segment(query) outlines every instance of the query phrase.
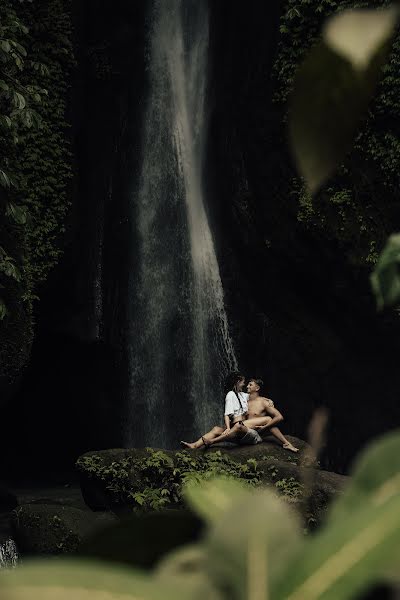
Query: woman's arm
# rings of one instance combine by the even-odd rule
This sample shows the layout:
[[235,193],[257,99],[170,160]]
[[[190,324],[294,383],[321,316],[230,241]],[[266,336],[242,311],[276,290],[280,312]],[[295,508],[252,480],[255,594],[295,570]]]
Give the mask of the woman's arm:
[[225,428],[226,426],[225,432],[229,432],[230,430],[230,415],[234,415],[234,399],[232,398],[233,392],[228,392],[225,399],[225,407],[224,416]]

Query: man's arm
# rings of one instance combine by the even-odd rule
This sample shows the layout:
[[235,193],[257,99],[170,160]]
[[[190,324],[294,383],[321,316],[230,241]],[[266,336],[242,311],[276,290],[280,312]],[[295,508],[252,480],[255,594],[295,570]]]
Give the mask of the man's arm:
[[284,418],[282,414],[274,407],[270,405],[266,400],[265,402],[265,408],[264,406],[265,411],[268,415],[272,417],[271,421],[264,427],[266,428],[270,428],[276,425],[282,421],[284,420]]

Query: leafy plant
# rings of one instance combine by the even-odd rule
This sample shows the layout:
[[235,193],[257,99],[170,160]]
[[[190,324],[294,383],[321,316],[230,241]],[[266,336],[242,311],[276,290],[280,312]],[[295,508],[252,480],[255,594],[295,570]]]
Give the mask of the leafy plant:
[[112,495],[115,501],[130,505],[135,510],[157,510],[182,505],[182,490],[185,485],[194,485],[217,476],[233,477],[244,481],[247,485],[254,486],[260,484],[260,474],[255,459],[250,459],[244,463],[238,463],[220,452],[210,453],[195,456],[188,451],[184,451],[175,453],[174,459],[163,451],[148,448],[146,458],[129,457],[110,464],[105,464],[100,454],[80,457],[77,463],[78,469],[88,474],[94,474],[106,483],[106,488]]
[[290,477],[279,480],[275,483],[276,487],[280,492],[285,500],[289,502],[295,503],[299,501],[302,497],[304,488],[304,485],[296,480],[294,477]]

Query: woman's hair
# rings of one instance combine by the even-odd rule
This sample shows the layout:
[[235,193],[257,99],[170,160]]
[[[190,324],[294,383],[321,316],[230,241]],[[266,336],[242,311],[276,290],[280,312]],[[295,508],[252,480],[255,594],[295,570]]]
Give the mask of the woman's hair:
[[228,375],[227,380],[227,387],[228,391],[235,391],[236,386],[239,381],[243,379],[244,379],[244,375],[241,373],[237,371],[238,372],[233,372]]
[[227,380],[227,387],[228,391],[234,391],[235,394],[239,402],[241,408],[243,409],[243,406],[239,395],[236,387],[238,382],[243,379],[245,378],[243,374],[237,371],[238,372],[233,372],[228,375]]

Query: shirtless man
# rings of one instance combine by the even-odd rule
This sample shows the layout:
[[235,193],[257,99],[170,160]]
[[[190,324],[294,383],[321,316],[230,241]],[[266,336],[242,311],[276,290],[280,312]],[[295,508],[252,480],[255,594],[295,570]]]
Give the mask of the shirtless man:
[[225,414],[225,422],[226,428],[215,427],[209,432],[193,443],[181,442],[184,447],[194,449],[199,448],[223,441],[230,441],[245,445],[248,444],[260,443],[263,439],[258,434],[266,430],[270,430],[270,433],[275,436],[285,449],[294,452],[299,452],[283,435],[276,424],[284,420],[281,413],[275,408],[273,403],[270,399],[260,396],[259,391],[263,383],[261,379],[251,379],[247,385],[248,399],[247,413],[243,415],[245,419],[231,425],[230,414]]
[[[283,417],[280,412],[275,409],[274,404],[272,400],[262,396],[260,396],[259,391],[263,384],[262,379],[251,379],[247,386],[247,391],[249,394],[247,419],[244,424],[260,432],[270,429],[270,433],[276,437],[282,444],[283,448],[293,452],[298,452],[298,449],[293,446],[285,437],[278,428],[274,426],[275,421],[274,416],[278,413],[280,417],[280,421],[282,421]],[[256,422],[256,420],[261,418],[269,418],[269,420],[266,424]]]

